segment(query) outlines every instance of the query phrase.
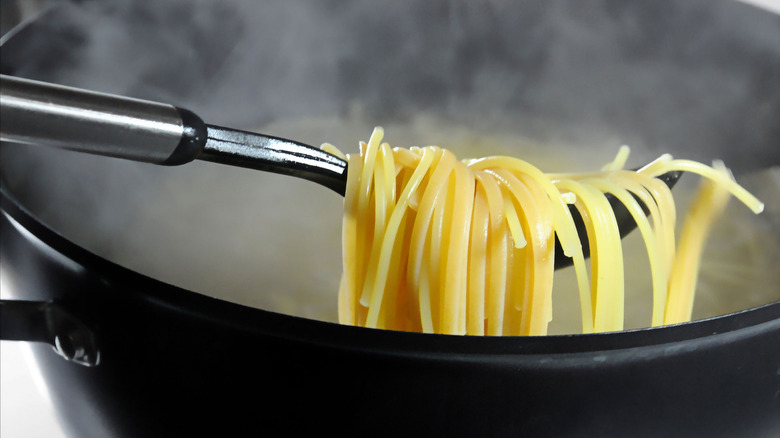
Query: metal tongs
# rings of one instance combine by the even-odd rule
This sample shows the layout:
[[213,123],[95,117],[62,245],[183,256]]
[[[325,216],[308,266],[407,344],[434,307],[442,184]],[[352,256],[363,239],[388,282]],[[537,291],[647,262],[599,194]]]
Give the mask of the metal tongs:
[[[101,93],[4,75],[0,75],[0,140],[5,141],[48,146],[82,152],[162,165],[181,165],[197,159],[302,178],[323,185],[344,196],[346,186],[347,164],[344,160],[314,147],[286,139],[207,124],[191,111],[166,104]],[[614,196],[607,195],[615,213],[622,238],[637,227],[629,212]],[[577,210],[571,206],[586,258],[589,253],[585,228]],[[571,265],[571,259],[564,256],[556,238],[556,268]],[[671,188],[679,178],[680,172],[671,172],[658,177]]]

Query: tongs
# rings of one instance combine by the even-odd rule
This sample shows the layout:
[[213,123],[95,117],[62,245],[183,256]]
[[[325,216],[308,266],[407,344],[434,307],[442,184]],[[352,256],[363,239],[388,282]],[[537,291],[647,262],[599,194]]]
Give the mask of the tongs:
[[[323,185],[344,196],[348,164],[340,158],[308,145],[286,139],[207,124],[193,112],[172,105],[113,95],[4,75],[0,75],[0,140],[4,141],[48,146],[76,151],[168,166],[185,164],[197,159],[302,178]],[[611,195],[607,195],[615,213],[622,238],[636,228],[635,221],[623,204]],[[589,253],[584,225],[576,209],[572,206],[572,215],[575,219],[585,255]],[[556,239],[556,268],[571,265],[571,259],[564,256]],[[672,188],[680,176],[680,172],[671,172],[658,177]]]

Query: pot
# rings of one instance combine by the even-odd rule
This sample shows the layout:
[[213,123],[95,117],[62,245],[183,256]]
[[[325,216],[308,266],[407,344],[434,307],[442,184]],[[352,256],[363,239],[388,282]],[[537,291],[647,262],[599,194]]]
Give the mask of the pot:
[[[730,286],[725,314],[700,313],[692,323],[593,335],[560,334],[546,337],[462,337],[374,330],[330,323],[340,271],[339,246],[340,197],[324,188],[283,177],[201,163],[172,169],[23,146],[2,144],[2,272],[10,300],[3,301],[3,338],[29,341],[51,397],[69,433],[81,437],[192,436],[297,433],[386,436],[460,435],[493,436],[774,436],[780,429],[780,294],[771,244],[756,257],[769,282]],[[726,1],[584,2],[300,2],[82,2],[55,7],[2,44],[2,73],[170,103],[193,110],[209,122],[314,143],[329,141],[346,149],[382,123],[391,142],[478,144],[464,152],[493,153],[513,138],[509,152],[543,156],[559,145],[574,145],[554,157],[559,170],[623,142],[634,147],[639,160],[665,153],[705,161],[722,157],[739,179],[777,174],[780,107],[780,18],[749,6]],[[763,193],[768,215],[754,226],[776,240],[780,227],[777,191]]]

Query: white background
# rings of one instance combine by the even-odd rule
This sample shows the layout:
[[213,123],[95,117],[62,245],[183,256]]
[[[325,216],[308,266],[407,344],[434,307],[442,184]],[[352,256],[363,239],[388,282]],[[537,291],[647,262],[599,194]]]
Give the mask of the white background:
[[[45,394],[45,387],[33,364],[27,347],[23,343],[7,342],[0,342],[0,438],[65,438],[64,434],[59,427],[55,415],[54,410]],[[780,13],[780,0],[742,0],[748,3],[755,4]]]

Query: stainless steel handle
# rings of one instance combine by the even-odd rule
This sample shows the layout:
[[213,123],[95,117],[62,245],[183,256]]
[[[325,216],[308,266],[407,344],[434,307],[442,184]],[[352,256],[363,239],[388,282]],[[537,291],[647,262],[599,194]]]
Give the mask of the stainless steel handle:
[[158,164],[175,165],[194,160],[206,144],[206,125],[193,113],[170,105],[68,87],[9,76],[0,75],[0,140],[20,143],[37,144],[84,152]]

